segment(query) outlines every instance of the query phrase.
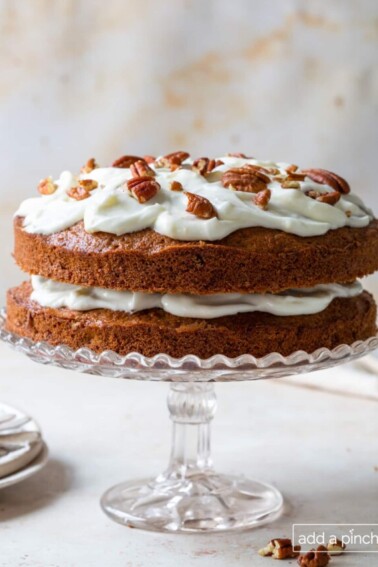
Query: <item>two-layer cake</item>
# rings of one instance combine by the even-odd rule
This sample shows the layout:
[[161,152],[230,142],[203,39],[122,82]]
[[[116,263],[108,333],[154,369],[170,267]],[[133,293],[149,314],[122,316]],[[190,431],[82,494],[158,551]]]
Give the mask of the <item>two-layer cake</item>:
[[378,269],[378,223],[369,209],[350,190],[348,183],[338,175],[322,169],[300,169],[292,164],[261,161],[237,153],[216,159],[202,158],[192,161],[186,152],[176,152],[156,159],[150,156],[123,156],[110,167],[98,167],[94,159],[89,160],[77,177],[64,171],[58,180],[44,179],[39,186],[40,196],[23,202],[15,217],[15,258],[20,267],[33,276],[30,281],[8,292],[7,328],[20,335],[52,344],[65,344],[75,348],[88,347],[98,352],[110,349],[122,354],[136,351],[148,356],[163,352],[175,357],[193,354],[206,358],[218,353],[233,357],[248,353],[259,356],[276,351],[286,355],[299,349],[311,352],[322,346],[330,348],[370,337],[376,333],[376,307],[373,299],[355,280]]

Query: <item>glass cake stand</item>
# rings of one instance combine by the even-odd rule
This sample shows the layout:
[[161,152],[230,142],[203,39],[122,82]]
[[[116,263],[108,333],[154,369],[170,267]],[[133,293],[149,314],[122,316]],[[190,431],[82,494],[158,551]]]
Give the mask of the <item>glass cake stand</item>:
[[232,359],[219,354],[204,361],[191,354],[177,360],[163,354],[149,358],[133,352],[123,357],[109,350],[98,355],[85,347],[75,351],[64,345],[54,347],[42,342],[37,343],[8,332],[4,328],[6,315],[4,309],[0,314],[0,339],[38,363],[53,365],[90,374],[128,379],[167,381],[171,382],[168,398],[168,406],[173,426],[173,440],[170,461],[167,470],[156,478],[124,482],[107,491],[100,502],[105,513],[117,522],[132,527],[163,532],[217,532],[247,529],[271,522],[281,514],[284,499],[276,488],[259,481],[216,473],[213,467],[210,446],[210,425],[217,407],[214,382],[249,380],[275,378],[324,369],[357,359],[378,347],[378,337],[374,336],[365,341],[358,341],[351,345],[340,345],[332,350],[321,348],[310,354],[300,350],[286,357],[274,352],[262,358],[245,355]]

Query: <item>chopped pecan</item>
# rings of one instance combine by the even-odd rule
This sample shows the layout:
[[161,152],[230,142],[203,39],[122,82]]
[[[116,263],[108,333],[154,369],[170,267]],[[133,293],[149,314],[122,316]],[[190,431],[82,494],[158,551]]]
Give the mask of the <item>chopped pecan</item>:
[[248,156],[243,153],[237,152],[233,152],[235,153],[228,153],[227,156],[232,157],[246,159],[253,159],[252,156]]
[[294,180],[287,178],[283,180],[281,184],[281,187],[285,189],[300,189],[300,185],[299,181]]
[[298,166],[294,164],[289,165],[286,169],[286,172],[289,174],[291,174],[297,171],[298,170]]
[[313,199],[316,199],[322,195],[323,194],[319,191],[313,190],[309,190],[305,192],[305,195]]
[[331,192],[323,193],[314,190],[310,190],[305,193],[308,197],[309,197],[318,201],[324,203],[331,205],[335,205],[339,200],[341,196],[340,192],[335,191]]
[[216,212],[213,206],[209,200],[199,195],[188,192],[184,193],[186,194],[188,201],[186,211],[200,218],[205,219],[209,219],[217,216]]
[[301,172],[314,181],[321,184],[326,184],[333,188],[334,190],[347,195],[350,191],[350,187],[346,180],[334,173],[327,170],[321,169],[308,169]]
[[293,553],[292,557],[295,558],[295,557],[299,557],[301,549],[301,546],[299,545],[294,545],[293,548]]
[[260,171],[246,167],[240,168],[232,168],[224,173],[222,176],[222,183],[224,187],[228,188],[230,187],[236,190],[240,191],[257,193],[263,190],[270,181],[270,178]]
[[270,541],[268,545],[264,548],[260,549],[258,553],[262,556],[270,556],[276,559],[282,560],[283,559],[298,557],[300,550],[300,546],[292,546],[292,542],[291,539],[282,539],[274,539]]
[[148,201],[154,197],[160,189],[160,185],[154,180],[149,176],[143,176],[141,177],[135,177],[127,181],[127,187],[131,193],[140,203],[144,203]]
[[147,176],[154,177],[155,173],[144,160],[140,160],[130,165],[130,170],[131,172],[133,177],[140,177]]
[[331,205],[335,205],[340,199],[341,195],[339,192],[335,191],[334,192],[330,192],[322,194],[321,196],[317,198],[318,201]]
[[254,203],[259,207],[265,210],[268,208],[268,204],[271,197],[271,192],[270,190],[266,188],[254,195]]
[[270,557],[273,555],[274,547],[275,547],[272,539],[265,547],[260,549],[258,552],[259,555],[263,557]]
[[89,197],[90,197],[90,193],[86,188],[79,185],[79,186],[74,187],[70,188],[67,192],[67,194],[69,197],[78,201],[83,200]]
[[92,179],[80,179],[78,182],[79,186],[84,188],[85,189],[90,192],[98,187],[98,182]]
[[121,168],[128,168],[134,163],[138,161],[143,160],[143,158],[136,156],[128,155],[124,155],[119,158],[113,162],[112,166],[114,167]]
[[84,173],[89,173],[95,169],[99,167],[95,160],[95,158],[90,158],[86,163],[81,169],[81,172]]
[[293,172],[288,175],[287,179],[295,181],[304,181],[306,176],[304,175],[306,174],[302,173]]
[[170,190],[173,191],[182,191],[183,189],[183,188],[182,184],[178,181],[175,180],[170,183]]
[[278,559],[284,559],[293,557],[293,552],[292,543],[290,539],[273,539],[274,549],[272,555],[273,558]]
[[295,182],[300,182],[305,180],[305,174],[303,173],[291,172],[286,175],[284,174],[279,174],[274,177],[274,180],[279,182],[281,183],[283,188],[300,188],[300,185],[292,184]]
[[327,548],[323,546],[319,546],[316,550],[312,550],[304,555],[300,556],[298,559],[298,565],[301,567],[325,567],[329,564],[330,557],[327,551]]
[[49,195],[54,194],[58,187],[54,182],[51,176],[44,179],[42,179],[38,185],[38,190],[40,194],[45,195]]
[[342,554],[346,548],[346,547],[345,543],[344,543],[338,539],[334,540],[334,539],[328,542],[327,546],[327,550],[329,554],[330,555],[334,555],[334,556]]
[[157,159],[153,156],[149,155],[144,155],[143,157],[144,161],[148,164],[154,163],[156,160]]
[[177,151],[166,155],[159,159],[157,165],[160,167],[167,167],[173,170],[178,168],[182,163],[184,161],[188,158],[190,154],[184,151]]
[[207,158],[208,157],[202,157],[204,158],[199,158],[194,161],[192,167],[192,169],[196,171],[201,175],[205,176],[210,173],[216,167],[223,164],[224,163],[220,160],[216,160]]

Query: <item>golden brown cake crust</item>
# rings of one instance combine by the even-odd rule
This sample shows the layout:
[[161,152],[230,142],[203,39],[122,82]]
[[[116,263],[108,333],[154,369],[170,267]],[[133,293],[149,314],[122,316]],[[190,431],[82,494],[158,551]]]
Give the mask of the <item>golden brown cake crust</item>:
[[134,314],[101,310],[80,312],[63,309],[44,308],[30,299],[31,284],[25,283],[7,293],[7,330],[36,341],[45,341],[53,345],[65,344],[73,348],[88,347],[98,352],[110,349],[122,354],[137,351],[149,357],[162,352],[178,358],[188,354],[194,354],[205,359],[215,354],[223,354],[232,358],[247,353],[260,357],[274,351],[287,355],[299,349],[311,352],[321,347],[333,348],[342,343],[350,344],[357,340],[365,340],[376,333],[376,305],[371,295],[366,292],[349,299],[336,298],[324,311],[312,315],[279,317],[264,313],[246,313],[209,320],[176,317],[158,309],[148,310]]
[[48,236],[27,233],[23,228],[23,219],[19,217],[15,219],[15,259],[21,269],[28,273],[42,276],[59,281],[80,285],[139,291],[200,294],[233,292],[250,293],[278,292],[289,288],[308,287],[323,283],[345,283],[378,270],[378,221],[374,220],[365,228],[342,228],[328,231],[324,236],[302,237],[276,230],[261,228],[242,229],[217,242],[186,242],[173,240],[148,229],[143,231],[117,236],[105,233],[88,234],[81,222],[67,230]]

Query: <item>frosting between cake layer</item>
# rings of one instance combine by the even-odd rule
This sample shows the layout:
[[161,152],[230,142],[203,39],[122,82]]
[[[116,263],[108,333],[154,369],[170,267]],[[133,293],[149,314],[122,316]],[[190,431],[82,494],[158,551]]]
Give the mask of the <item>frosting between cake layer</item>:
[[[56,182],[58,189],[51,195],[28,199],[22,203],[16,214],[24,218],[24,229],[30,233],[47,235],[62,231],[83,220],[86,231],[92,233],[101,231],[112,234],[120,235],[150,228],[161,234],[177,240],[198,241],[213,241],[221,239],[241,228],[262,227],[281,230],[304,237],[320,235],[343,226],[358,227],[368,226],[374,215],[355,194],[343,194],[334,206],[309,198],[305,193],[311,190],[326,193],[333,190],[330,186],[317,183],[307,177],[300,184],[300,189],[283,189],[278,181],[272,180],[267,186],[272,193],[267,210],[263,210],[253,203],[253,194],[224,188],[220,180],[221,174],[231,168],[249,164],[278,168],[283,175],[289,164],[230,157],[219,158],[225,163],[215,168],[206,178],[190,168],[191,160],[184,161],[183,168],[172,171],[168,168],[151,167],[156,171],[156,181],[162,186],[156,196],[142,205],[124,187],[125,182],[132,177],[130,170],[111,167],[95,169],[89,173],[80,175],[78,179],[92,179],[98,182],[98,188],[92,191],[89,198],[79,201],[69,197],[66,192],[77,183],[77,178],[69,172],[63,172]],[[187,198],[184,192],[170,190],[171,181],[179,181],[186,191],[205,197],[211,202],[217,213],[217,217],[203,219],[186,212]]]
[[157,308],[176,316],[209,319],[241,313],[259,311],[279,316],[304,315],[322,312],[336,297],[349,298],[358,295],[364,290],[358,281],[347,285],[335,284],[323,284],[312,288],[291,290],[278,294],[239,294],[235,293],[197,296],[185,294],[177,295],[121,291],[99,288],[88,288],[57,282],[37,276],[31,276],[33,290],[31,298],[43,307],[58,308],[66,308],[78,311],[87,311],[97,309],[106,309],[131,313],[148,309]]

